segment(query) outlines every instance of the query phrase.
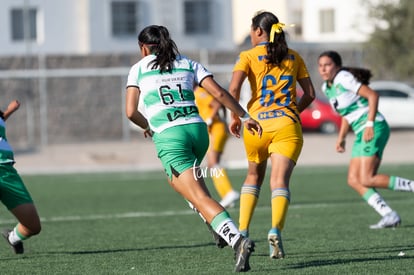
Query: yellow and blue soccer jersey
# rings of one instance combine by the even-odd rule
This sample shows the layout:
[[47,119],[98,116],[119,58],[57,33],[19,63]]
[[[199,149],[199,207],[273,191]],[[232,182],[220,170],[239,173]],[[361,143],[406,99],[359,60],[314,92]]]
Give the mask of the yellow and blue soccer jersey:
[[233,71],[243,71],[247,75],[251,88],[251,98],[247,105],[248,110],[250,115],[260,123],[264,131],[268,132],[283,128],[286,125],[300,122],[299,113],[296,102],[296,84],[297,80],[309,77],[309,73],[303,60],[299,54],[293,50],[289,49],[287,57],[282,62],[280,66],[277,66],[267,63],[266,55],[267,55],[266,43],[262,43],[249,50],[240,53],[239,58],[234,67]]

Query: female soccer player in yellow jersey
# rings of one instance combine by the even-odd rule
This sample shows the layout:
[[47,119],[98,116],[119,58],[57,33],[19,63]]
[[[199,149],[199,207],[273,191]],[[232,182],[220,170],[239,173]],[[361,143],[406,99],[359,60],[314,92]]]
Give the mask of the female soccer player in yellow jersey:
[[[241,190],[240,205],[239,230],[247,236],[250,224],[264,178],[269,156],[271,161],[271,173],[270,177],[272,220],[268,237],[271,258],[284,258],[284,253],[281,235],[284,225],[290,199],[289,181],[301,151],[303,143],[302,129],[299,115],[315,98],[314,88],[303,60],[299,54],[288,47],[283,29],[284,25],[275,15],[269,12],[260,12],[253,17],[250,32],[252,49],[240,53],[239,58],[234,67],[229,91],[239,101],[242,83],[247,77],[250,83],[251,95],[247,107],[249,114],[260,123],[263,129],[262,137],[258,138],[245,131],[243,136],[248,163],[248,172]],[[239,131],[242,126],[241,122],[237,115],[232,113],[232,119],[230,123],[230,130]],[[300,84],[304,92],[299,102],[296,102],[296,81]]]
[[215,188],[221,199],[220,203],[224,208],[233,207],[235,203],[239,198],[240,194],[236,191],[233,188],[230,180],[225,169],[220,164],[221,158],[224,148],[229,136],[227,131],[226,114],[226,110],[220,102],[219,102],[202,87],[197,87],[195,91],[195,98],[199,113],[202,118],[206,123],[208,127],[210,142],[209,148],[206,155],[208,168],[212,170],[210,174]]

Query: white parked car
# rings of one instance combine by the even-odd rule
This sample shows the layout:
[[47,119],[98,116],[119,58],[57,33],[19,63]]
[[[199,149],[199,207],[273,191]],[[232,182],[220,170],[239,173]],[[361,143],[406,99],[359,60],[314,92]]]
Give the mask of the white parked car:
[[380,112],[384,115],[391,128],[414,128],[414,88],[404,83],[393,81],[372,81],[369,86],[379,94],[379,104],[378,108]]

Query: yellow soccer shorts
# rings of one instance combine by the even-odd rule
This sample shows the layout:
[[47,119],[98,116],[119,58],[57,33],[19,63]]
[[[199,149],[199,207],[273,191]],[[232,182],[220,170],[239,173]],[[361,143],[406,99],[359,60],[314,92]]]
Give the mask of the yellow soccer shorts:
[[287,125],[284,127],[272,132],[263,132],[262,137],[259,137],[256,132],[253,136],[248,130],[244,130],[243,136],[246,154],[248,161],[259,163],[264,161],[273,153],[285,156],[296,163],[298,159],[303,146],[303,141],[302,128],[300,123],[293,123]]

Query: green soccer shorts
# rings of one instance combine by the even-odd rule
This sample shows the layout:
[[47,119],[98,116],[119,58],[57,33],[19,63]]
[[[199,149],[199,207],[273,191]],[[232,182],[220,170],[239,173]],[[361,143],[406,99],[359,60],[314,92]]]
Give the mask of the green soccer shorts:
[[390,129],[387,122],[385,120],[381,121],[374,121],[374,138],[368,142],[363,141],[363,136],[364,130],[361,131],[356,135],[354,144],[352,150],[352,158],[367,156],[368,157],[376,155],[381,159],[390,135]]
[[153,138],[156,148],[158,156],[168,176],[171,180],[173,175],[177,177],[186,170],[200,165],[207,151],[209,144],[209,139],[207,127],[205,123],[190,123],[192,124],[174,126],[166,129],[160,133],[154,133]]
[[11,163],[9,164],[0,164],[0,199],[5,206],[6,206],[9,211],[20,205],[28,203],[34,203],[30,195],[21,178]]

